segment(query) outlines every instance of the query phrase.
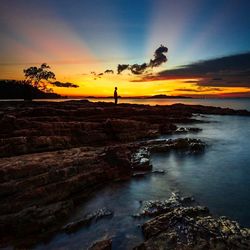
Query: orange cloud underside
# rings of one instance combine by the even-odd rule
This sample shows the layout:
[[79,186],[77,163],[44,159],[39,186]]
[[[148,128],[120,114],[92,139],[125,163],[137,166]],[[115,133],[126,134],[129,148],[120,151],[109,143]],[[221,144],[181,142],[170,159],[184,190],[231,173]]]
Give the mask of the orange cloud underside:
[[[117,85],[119,94],[123,97],[134,96],[148,96],[160,94],[172,95],[173,96],[179,95],[186,96],[213,96],[233,95],[233,93],[248,93],[250,89],[241,87],[215,87],[217,88],[209,87],[202,87],[198,86],[194,83],[186,83],[183,81],[195,81],[195,79],[179,79],[159,81],[145,82],[130,82],[132,76],[121,76],[117,75],[105,76],[101,78],[94,79],[94,77],[88,75],[86,76],[72,77],[66,80],[79,84],[79,88],[73,89],[58,88],[54,88],[54,91],[62,95],[73,96],[112,96],[114,89]],[[184,90],[188,88],[188,91]]]
[[[220,97],[227,96],[240,96],[249,93],[249,88],[237,87],[203,87],[197,86],[195,82],[199,80],[198,78],[186,79],[181,77],[178,79],[161,80],[153,81],[148,80],[145,82],[130,82],[137,79],[133,76],[124,74],[125,75],[105,75],[100,78],[92,76],[90,73],[94,68],[98,74],[108,68],[108,65],[104,65],[98,62],[98,60],[94,60],[92,56],[86,54],[85,56],[86,62],[78,63],[61,62],[61,63],[50,64],[52,71],[55,72],[57,80],[64,82],[71,82],[79,85],[79,88],[65,88],[53,87],[54,92],[64,96],[75,96],[79,97],[84,96],[96,96],[100,97],[107,96],[112,96],[114,88],[117,85],[119,94],[123,97],[134,96],[147,96],[161,94],[176,96],[176,95],[189,96],[216,96]],[[9,64],[0,66],[1,79],[23,79],[23,68],[31,66],[30,64],[24,65]]]

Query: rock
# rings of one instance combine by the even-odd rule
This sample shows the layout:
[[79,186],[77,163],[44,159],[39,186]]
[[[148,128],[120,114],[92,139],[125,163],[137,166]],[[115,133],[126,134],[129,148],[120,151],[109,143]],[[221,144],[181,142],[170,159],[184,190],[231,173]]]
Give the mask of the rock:
[[[75,148],[61,151],[47,152],[36,154],[19,156],[8,158],[2,158],[0,162],[0,195],[0,235],[6,235],[16,237],[17,234],[22,237],[27,234],[42,234],[46,237],[46,232],[50,232],[49,228],[61,228],[59,217],[67,217],[75,206],[81,201],[85,199],[94,191],[101,186],[113,181],[129,178],[132,174],[130,159],[132,153],[129,148],[122,146],[115,147],[117,162],[110,163],[103,155],[115,151],[110,147],[93,148],[89,147]],[[66,208],[64,202],[69,204]]]
[[[197,105],[187,105],[157,106],[153,107],[144,105],[119,105],[119,107],[115,107],[107,103],[94,103],[88,102],[77,101],[73,102],[60,102],[56,103],[44,102],[8,102],[0,104],[0,112],[3,117],[0,122],[0,156],[4,157],[32,153],[65,149],[74,147],[104,145],[115,143],[130,142],[146,138],[150,138],[165,134],[174,133],[177,128],[175,123],[192,123],[196,121],[192,116],[194,114],[212,114],[249,115],[249,111],[238,111],[213,107],[208,107]],[[186,128],[191,132],[198,132],[199,128]]]
[[134,172],[132,176],[133,177],[134,177],[138,178],[143,177],[149,173],[144,171],[142,172],[143,171],[139,172]]
[[182,138],[177,138],[179,139],[172,140],[172,139],[156,141],[150,141],[148,144],[148,150],[151,152],[167,152],[171,150],[186,151],[184,152],[193,153],[200,153],[204,151],[206,145],[205,144],[205,143],[198,139]]
[[171,134],[176,131],[177,127],[177,126],[173,124],[169,124],[163,123],[165,124],[161,124],[159,127],[159,130],[161,134]]
[[71,222],[64,226],[64,227],[61,229],[67,233],[71,233],[74,232],[81,227],[89,224],[95,221],[99,220],[104,217],[108,217],[113,215],[113,212],[110,210],[106,208],[102,208],[92,213],[87,214],[81,219],[80,220]]
[[132,155],[131,162],[134,170],[141,170],[139,171],[146,170],[150,170],[152,169],[152,165],[150,163],[150,153],[146,147],[140,147],[139,150]]
[[162,214],[143,224],[142,228],[146,241],[134,249],[181,249],[185,250],[194,249],[250,249],[250,229],[241,228],[237,223],[224,218],[223,217],[215,218],[210,215],[207,208],[197,206],[195,207],[178,207],[172,209],[166,213]]
[[38,233],[42,231],[52,232],[58,226],[58,222],[62,219],[65,219],[72,210],[73,208],[73,203],[71,199],[67,201],[62,201],[56,202],[52,204],[40,206],[31,206],[23,209],[14,213],[5,213],[0,216],[0,235],[4,236],[8,235],[9,236],[13,235],[18,236],[30,235]]
[[157,200],[141,201],[141,208],[139,213],[132,216],[135,217],[143,217],[147,216],[148,217],[152,217],[169,211],[173,209],[173,208],[177,208],[183,206],[194,204],[194,199],[191,197],[180,197],[178,193],[172,193],[171,197],[169,199],[165,200]]
[[151,172],[151,173],[156,174],[165,174],[165,170],[157,169],[153,169]]
[[[198,121],[192,114],[207,114],[250,115],[249,111],[239,111],[194,105],[187,105],[157,106],[121,104],[115,106],[111,103],[93,103],[86,101],[68,101],[66,102],[0,102],[0,221],[0,241],[7,237],[18,245],[18,238],[32,238],[36,234],[44,238],[56,230],[60,230],[62,226],[60,222],[62,218],[66,218],[77,205],[102,186],[114,181],[125,180],[131,177],[135,171],[149,171],[153,168],[150,163],[150,154],[154,152],[165,152],[171,150],[184,151],[190,153],[198,153],[204,150],[205,144],[199,140],[191,139],[164,140],[156,141],[156,137],[165,133],[173,133],[177,128],[176,123],[189,124]],[[155,140],[148,141],[149,137]]]
[[87,249],[89,250],[111,250],[112,248],[112,240],[110,239],[104,239],[106,240],[101,240],[94,243],[92,243],[94,244]]
[[[81,147],[58,151],[29,154],[1,159],[0,166],[0,197],[1,201],[0,206],[0,231],[4,235],[7,231],[9,235],[18,233],[28,233],[34,232],[32,225],[28,227],[31,214],[24,212],[32,206],[32,221],[39,221],[36,225],[36,233],[45,235],[44,230],[48,226],[53,222],[56,227],[58,227],[57,223],[58,217],[56,216],[57,210],[52,210],[50,214],[47,213],[47,207],[56,204],[61,201],[70,201],[73,207],[86,198],[99,187],[113,181],[125,180],[129,178],[133,175],[138,177],[138,172],[146,172],[152,169],[150,162],[150,153],[152,148],[156,147],[167,147],[169,150],[176,147],[176,140],[155,142],[153,140],[149,142],[137,142],[125,144],[118,144],[113,146],[95,147]],[[187,139],[185,146],[190,149],[190,144],[196,142]],[[41,213],[45,213],[43,219],[44,223],[39,222]],[[63,209],[65,217],[71,211]],[[22,224],[26,230],[21,229]],[[19,224],[14,223],[18,220]],[[180,142],[178,138],[177,144]]]
[[175,131],[175,133],[197,133],[203,130],[201,128],[193,127],[178,127]]

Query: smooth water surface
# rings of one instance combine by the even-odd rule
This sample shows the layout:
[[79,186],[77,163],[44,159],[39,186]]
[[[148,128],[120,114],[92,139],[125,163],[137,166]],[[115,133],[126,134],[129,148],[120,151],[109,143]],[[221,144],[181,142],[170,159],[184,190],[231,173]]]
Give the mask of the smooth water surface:
[[[58,234],[48,243],[38,244],[37,249],[85,249],[94,241],[106,236],[112,237],[114,249],[130,249],[134,246],[139,244],[143,239],[140,228],[137,226],[143,223],[144,219],[134,219],[131,215],[139,211],[140,205],[140,200],[159,199],[166,199],[170,196],[171,192],[180,191],[181,195],[193,195],[198,203],[210,207],[210,211],[216,215],[225,215],[235,220],[239,221],[241,225],[250,227],[250,117],[230,116],[214,116],[202,116],[204,120],[211,122],[209,123],[202,123],[194,125],[203,129],[202,132],[195,134],[184,134],[171,136],[172,138],[183,137],[200,138],[205,141],[208,145],[204,153],[197,155],[193,155],[182,153],[176,153],[172,152],[168,153],[154,154],[151,160],[154,168],[159,169],[163,169],[167,172],[163,175],[159,174],[149,174],[141,178],[134,178],[129,181],[111,184],[107,187],[100,190],[86,203],[79,207],[69,220],[72,221],[79,219],[85,214],[96,210],[100,208],[105,207],[113,210],[115,215],[111,218],[105,218],[100,220],[88,227],[83,228],[75,233],[69,235],[62,233]],[[166,136],[163,138],[171,138]]]
[[[220,107],[224,108],[239,109],[245,109],[250,111],[250,98],[232,98],[222,99],[224,98],[216,99],[217,98],[212,99],[190,98],[192,99],[186,98],[170,99],[161,99],[157,98],[153,99],[143,98],[122,98],[117,102],[121,103],[140,104],[149,105],[153,106],[154,105],[170,105],[178,103],[180,103],[192,105],[202,105]],[[58,99],[35,99],[32,101],[41,101],[41,102],[45,101],[60,102],[74,100],[83,100],[83,98],[79,99],[69,99],[71,98],[65,99],[62,98]],[[113,102],[113,98],[85,98],[88,100],[94,102]],[[16,99],[9,100],[11,99],[1,100],[0,101],[24,101],[21,99]]]
[[[164,99],[156,99],[158,98],[152,99],[134,98],[121,98],[120,100],[119,98],[119,103],[141,104],[148,105],[170,105],[178,103],[181,103],[189,105],[201,105],[218,107],[236,109],[245,109],[250,111],[250,98],[235,98],[221,99],[223,98],[217,99],[212,99],[190,98]],[[89,99],[87,100],[95,102],[100,101],[109,102],[114,101],[111,99]]]

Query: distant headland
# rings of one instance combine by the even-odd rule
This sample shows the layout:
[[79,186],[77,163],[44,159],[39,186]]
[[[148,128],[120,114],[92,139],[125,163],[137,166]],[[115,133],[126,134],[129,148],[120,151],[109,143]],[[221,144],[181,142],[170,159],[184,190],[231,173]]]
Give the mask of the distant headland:
[[181,96],[170,96],[163,94],[158,94],[160,95],[155,95],[147,97],[144,98],[151,99],[155,98],[160,99],[177,99],[182,98],[186,98],[188,99],[193,97]]
[[[160,95],[144,96],[130,96],[122,97],[124,96],[119,96],[119,98],[130,99],[178,99],[182,98],[186,99],[190,99],[193,97],[181,96],[170,96],[163,94],[158,94]],[[86,96],[83,98],[100,99],[109,99],[114,97],[112,96],[101,97],[91,96]]]
[[[32,96],[33,99],[51,99],[63,98],[65,99],[70,97],[60,95],[55,93],[49,93],[41,90],[33,86],[29,85],[29,86],[25,85],[23,81],[19,80],[0,80],[0,99],[25,99],[25,97],[28,87],[28,90]],[[119,96],[119,98],[132,99],[177,99],[182,98],[188,99],[193,97],[181,96],[171,96],[163,94],[157,94],[159,95],[145,96],[133,96],[125,97]],[[101,97],[93,96],[80,96],[76,98],[80,98],[102,99],[110,99],[114,97],[112,96]]]
[[27,92],[28,91],[30,95],[31,95],[33,99],[52,99],[61,98],[63,97],[58,94],[54,93],[48,93],[30,85],[24,84],[24,82],[23,81],[13,80],[0,80],[0,99],[25,99]]

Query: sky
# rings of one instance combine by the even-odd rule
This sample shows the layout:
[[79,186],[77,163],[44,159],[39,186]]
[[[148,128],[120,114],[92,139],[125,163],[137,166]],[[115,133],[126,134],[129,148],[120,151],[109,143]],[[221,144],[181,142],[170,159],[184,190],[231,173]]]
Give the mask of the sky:
[[[244,0],[120,0],[59,0],[0,0],[0,79],[24,79],[23,69],[47,63],[55,74],[57,81],[77,84],[79,88],[67,88],[53,87],[55,93],[70,96],[108,96],[113,94],[114,87],[118,86],[118,91],[121,96],[138,96],[162,94],[171,95],[200,96],[250,96],[250,0]],[[166,50],[158,56],[154,53],[162,44]],[[118,74],[116,69],[120,65],[128,65],[127,69]],[[164,59],[156,66],[152,66],[151,60]]]

